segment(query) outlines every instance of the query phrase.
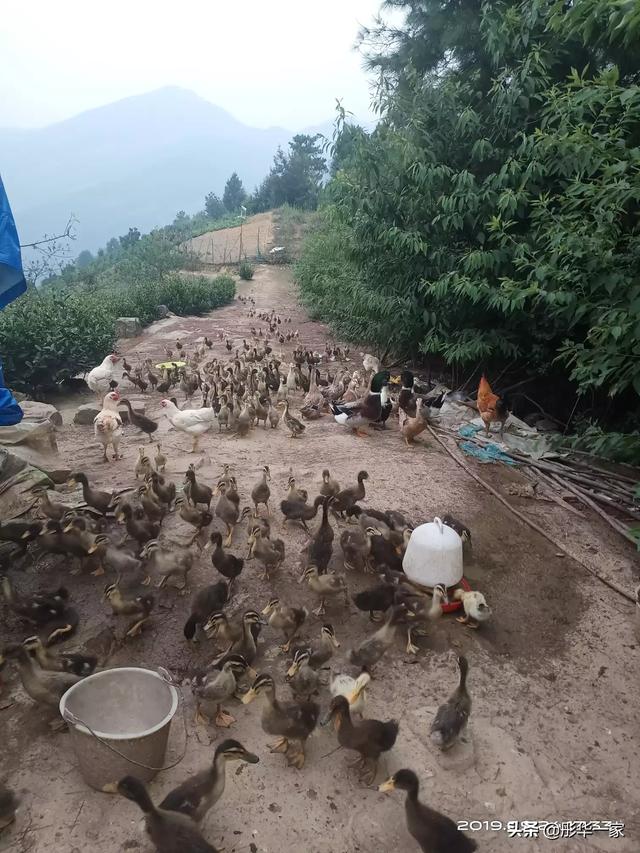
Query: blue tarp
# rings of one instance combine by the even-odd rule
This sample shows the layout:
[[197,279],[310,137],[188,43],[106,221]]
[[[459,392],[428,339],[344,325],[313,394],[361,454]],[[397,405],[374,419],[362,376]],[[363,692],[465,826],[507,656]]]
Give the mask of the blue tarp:
[[[0,176],[0,310],[26,291],[27,287],[23,272],[18,234],[4,186]],[[0,361],[0,426],[7,426],[19,423],[23,417],[22,410],[9,391],[4,385],[2,365]]]

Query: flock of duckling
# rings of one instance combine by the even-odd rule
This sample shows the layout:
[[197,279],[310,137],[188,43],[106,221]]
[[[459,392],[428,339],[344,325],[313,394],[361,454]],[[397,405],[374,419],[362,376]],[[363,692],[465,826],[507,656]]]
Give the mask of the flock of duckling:
[[[288,765],[301,770],[305,762],[305,743],[317,725],[334,727],[339,746],[354,753],[360,781],[370,786],[376,777],[380,755],[391,750],[401,733],[398,721],[367,718],[365,704],[374,669],[403,634],[408,655],[419,652],[415,640],[440,614],[450,592],[438,585],[430,596],[410,584],[402,572],[402,559],[414,524],[397,510],[380,511],[364,505],[368,472],[362,469],[353,485],[342,488],[328,469],[322,471],[318,494],[312,501],[291,473],[279,508],[283,526],[297,524],[310,536],[300,558],[298,583],[305,582],[317,605],[311,613],[324,618],[327,609],[356,607],[379,625],[347,652],[353,673],[339,672],[326,683],[321,676],[340,644],[332,624],[323,620],[315,643],[299,639],[311,612],[272,595],[264,607],[235,613],[230,607],[248,560],[260,565],[265,582],[280,576],[285,557],[285,542],[273,532],[271,469],[264,465],[244,507],[232,465],[224,465],[214,486],[201,481],[196,464],[188,466],[181,491],[166,473],[167,457],[158,443],[154,454],[141,447],[135,469],[136,484],[116,494],[95,488],[83,472],[74,472],[69,486],[81,486],[84,506],[74,509],[51,499],[46,489],[39,490],[41,519],[21,519],[0,523],[0,539],[14,543],[25,557],[30,545],[42,552],[79,560],[72,573],[110,574],[102,595],[122,625],[105,660],[77,652],[60,652],[54,645],[75,635],[80,620],[67,587],[26,594],[4,575],[0,584],[8,606],[20,620],[32,626],[32,636],[5,647],[0,660],[14,660],[25,692],[37,703],[57,710],[60,697],[78,680],[107,665],[111,653],[139,635],[154,615],[157,599],[150,586],[187,592],[190,570],[205,553],[222,579],[195,590],[183,632],[188,644],[214,643],[217,654],[191,678],[197,722],[227,729],[237,721],[227,707],[235,697],[246,705],[261,697],[261,728],[276,739],[268,748],[283,755]],[[233,427],[243,436],[243,411],[251,428],[261,420],[277,429],[278,421],[270,416],[269,388],[282,396],[283,418],[292,436],[303,434],[305,426],[288,412],[294,393],[303,392],[302,416],[310,419],[329,408],[337,422],[357,431],[364,425],[383,428],[393,405],[387,392],[392,377],[369,355],[362,362],[369,391],[358,397],[361,375],[342,370],[324,380],[318,367],[324,356],[297,346],[286,379],[279,372],[279,359],[268,360],[268,338],[261,354],[256,343],[264,334],[254,330],[254,347],[247,344],[226,367],[215,359],[205,366],[183,355],[186,365],[174,378],[182,377],[187,401],[200,387],[204,407],[215,411],[219,429]],[[161,853],[216,850],[203,836],[199,824],[223,794],[227,761],[258,762],[259,758],[234,739],[226,739],[216,748],[212,765],[186,780],[155,806],[144,783],[132,776],[121,780],[115,789],[143,809],[150,838]],[[410,769],[400,769],[379,787],[379,791],[404,790],[407,828],[423,851],[457,853],[476,849],[476,842],[459,831],[453,821],[419,801],[419,777]],[[430,727],[431,740],[441,750],[450,749],[463,735],[471,710],[466,657],[458,656],[459,682],[449,699],[440,706]],[[281,651],[287,661],[283,674],[292,696],[285,700],[273,674],[253,668],[263,651],[262,629],[267,625],[282,636]],[[344,525],[338,541],[346,572],[379,576],[369,588],[351,595],[345,575],[327,571],[334,553],[335,524]],[[474,628],[489,616],[483,595],[456,589],[452,597],[462,599],[465,623]],[[160,538],[165,518],[174,512],[194,531],[187,546],[166,545]],[[406,422],[419,416],[424,399],[414,392],[412,375],[402,375],[401,402]],[[16,805],[16,795],[0,785],[0,829],[11,821]],[[280,334],[278,315],[257,313],[249,297],[249,315],[265,322],[278,339],[297,340],[297,333]],[[157,424],[129,407],[130,422],[152,438]],[[245,521],[247,558],[228,551]],[[443,519],[469,543],[470,531],[452,516]],[[324,359],[345,358],[345,353],[327,346]],[[329,698],[325,711],[314,698],[328,687]],[[308,388],[305,383],[300,360],[308,365]],[[107,395],[118,393],[112,377]],[[229,423],[233,406],[238,421]],[[139,377],[129,364],[128,376]],[[124,525],[124,539],[115,533]]]

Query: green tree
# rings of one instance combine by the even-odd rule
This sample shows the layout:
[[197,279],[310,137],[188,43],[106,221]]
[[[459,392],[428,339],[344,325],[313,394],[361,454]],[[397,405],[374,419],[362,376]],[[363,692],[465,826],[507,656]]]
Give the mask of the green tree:
[[84,268],[91,264],[94,259],[92,253],[88,250],[82,250],[79,254],[76,260],[75,264],[78,269]]
[[226,212],[225,204],[223,202],[214,192],[209,192],[205,198],[205,209],[207,216],[213,219],[218,219],[223,217]]
[[[493,361],[538,374],[561,370],[580,392],[603,391],[601,398],[620,395],[620,412],[638,411],[640,347],[640,286],[637,275],[640,258],[640,87],[640,20],[635,3],[592,0],[571,4],[533,0],[494,3],[418,1],[392,4],[407,10],[405,25],[391,31],[382,24],[367,34],[369,61],[378,73],[378,127],[370,134],[354,134],[328,188],[324,235],[313,237],[313,259],[321,256],[317,241],[323,238],[328,252],[341,245],[353,284],[332,284],[311,261],[301,264],[302,293],[312,307],[332,305],[333,314],[341,313],[342,332],[355,338],[376,317],[382,342],[404,353],[423,353],[467,369]],[[331,230],[339,230],[340,241],[330,239]],[[614,64],[623,52],[622,69]]]
[[130,228],[127,234],[119,237],[120,246],[124,249],[130,248],[132,246],[138,241],[140,241],[141,233],[137,227]]
[[233,213],[238,212],[241,206],[244,202],[246,198],[246,194],[241,180],[235,171],[227,181],[224,189],[223,198],[223,204],[227,211]]
[[289,151],[285,152],[279,148],[274,158],[274,164],[270,173],[270,188],[274,205],[279,206],[285,203],[310,210],[317,206],[322,179],[326,171],[326,162],[322,154],[321,141],[321,134],[312,135],[298,134],[289,143]]

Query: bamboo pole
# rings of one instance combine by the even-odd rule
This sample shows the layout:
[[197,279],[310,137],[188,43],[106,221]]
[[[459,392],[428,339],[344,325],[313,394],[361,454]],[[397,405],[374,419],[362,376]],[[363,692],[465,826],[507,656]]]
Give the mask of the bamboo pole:
[[427,429],[433,437],[454,461],[485,489],[489,492],[513,514],[523,522],[541,535],[571,559],[604,584],[615,591],[623,597],[635,604],[635,596],[625,590],[613,581],[604,576],[574,556],[561,544],[557,542],[542,528],[514,507],[496,490],[469,468],[467,464],[455,453],[449,447],[435,432],[431,426],[427,424]]

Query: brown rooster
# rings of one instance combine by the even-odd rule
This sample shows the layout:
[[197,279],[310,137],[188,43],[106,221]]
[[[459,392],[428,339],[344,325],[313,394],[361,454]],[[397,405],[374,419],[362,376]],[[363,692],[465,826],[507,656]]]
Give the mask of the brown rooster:
[[477,407],[486,429],[487,435],[490,435],[490,423],[497,422],[501,423],[500,436],[502,438],[504,431],[505,424],[508,418],[509,413],[505,399],[493,393],[490,385],[483,373],[480,381],[477,396]]

